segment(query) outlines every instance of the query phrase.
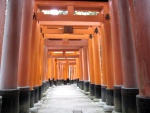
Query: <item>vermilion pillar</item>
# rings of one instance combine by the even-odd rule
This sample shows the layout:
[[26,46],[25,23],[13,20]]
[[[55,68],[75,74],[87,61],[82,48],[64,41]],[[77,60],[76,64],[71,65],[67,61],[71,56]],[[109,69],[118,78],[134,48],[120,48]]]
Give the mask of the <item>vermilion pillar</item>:
[[49,71],[50,75],[50,86],[52,86],[52,58],[49,58],[50,62],[49,60],[49,67],[50,73]]
[[[34,59],[35,53],[35,46],[36,40],[35,35],[36,37],[36,32],[38,21],[37,23],[36,18],[33,18],[32,27],[32,35],[31,40],[31,44],[30,48],[31,46],[30,53],[30,70],[29,68],[30,77],[29,75],[30,79],[29,81],[31,93],[30,94],[30,107],[34,107],[34,102],[35,98],[33,97],[35,97],[34,82],[34,75],[35,77],[34,70],[34,65],[35,67],[34,63],[35,57]],[[38,6],[34,5],[34,13],[37,11],[37,7]]]
[[[1,68],[1,59],[2,47],[3,37],[4,33],[4,29],[5,17],[6,4],[6,0],[2,0],[4,1],[0,1],[0,8],[1,6],[0,15],[1,13],[0,18],[0,70]],[[2,100],[0,95],[0,103],[2,103]]]
[[82,50],[82,61],[83,73],[83,77],[84,81],[87,81],[89,79],[88,74],[88,72],[87,67],[88,69],[87,64],[87,47],[85,45]]
[[34,75],[35,77],[34,69],[34,65],[35,67],[34,62],[35,58],[34,60],[35,50],[35,46],[36,38],[35,37],[36,33],[36,29],[35,29],[37,25],[38,24],[36,20],[33,20],[32,25],[32,35],[31,40],[31,44],[30,48],[31,46],[30,53],[30,66],[29,73],[30,77],[29,75],[30,81],[29,79],[30,88],[30,92],[31,90],[30,95],[30,107],[34,107],[34,102],[35,90],[33,89],[34,87]]
[[43,70],[42,76],[42,80],[43,90],[45,92],[47,88],[47,83],[48,83],[47,79],[49,78],[47,76],[48,72],[47,74],[48,70],[48,51],[46,46],[44,46],[43,49],[43,60],[42,58],[43,62],[43,66],[42,70]]
[[34,67],[33,66],[34,75],[34,79],[33,84],[35,92],[34,98],[34,102],[37,103],[39,99],[39,85],[40,87],[39,82],[39,72],[38,74],[39,68],[38,70],[39,62],[39,45],[40,39],[39,41],[40,35],[40,25],[37,21],[36,25],[36,29],[34,33],[35,33],[34,38],[35,38],[34,51],[35,49],[34,54],[34,59],[33,57],[34,63],[33,61]]
[[79,83],[80,73],[79,60],[79,58],[76,58],[76,65],[77,69],[76,67],[77,73],[77,87],[79,87]]
[[84,78],[83,73],[84,75],[83,66],[83,60],[82,62],[83,58],[82,59],[83,55],[83,50],[82,49],[84,48],[80,48],[79,51],[79,61],[80,71],[79,84],[79,88],[82,90],[84,90],[84,86],[83,88],[84,84]]
[[82,50],[82,58],[83,70],[84,74],[83,72],[84,84],[84,90],[85,92],[89,92],[89,82],[90,84],[89,80],[88,69],[87,56],[87,51],[88,47],[86,46],[84,46]]
[[57,84],[57,73],[58,75],[57,70],[57,59],[54,59],[54,81],[56,86]]
[[86,48],[86,53],[87,61],[86,59],[87,64],[87,68],[88,80],[85,85],[89,88],[86,89],[89,89],[85,92],[88,92],[85,94],[89,94],[90,90],[90,70],[89,59],[88,46]]
[[69,65],[69,79],[71,79],[71,65]]
[[[109,6],[105,6],[104,9],[104,15],[106,18],[106,19],[104,23],[104,28],[105,32],[104,37],[104,43],[106,51],[106,72],[107,82],[106,97],[106,105],[111,107],[112,106],[114,105],[114,89],[113,91],[114,87],[114,75],[113,62],[113,58],[112,43],[111,30],[111,26],[110,22],[111,20],[109,18]],[[110,109],[111,112],[114,109]],[[106,110],[110,111],[106,108],[105,110],[108,111]],[[105,106],[104,107],[105,109]]]
[[100,55],[100,37],[98,28],[95,28],[95,32],[93,36],[92,47],[93,45],[92,49],[93,47],[93,58],[94,66],[93,64],[94,70],[95,84],[94,91],[95,89],[95,98],[100,99],[101,97],[101,69],[100,64],[101,60]]
[[[39,80],[38,80],[38,84],[39,84],[39,100],[41,100],[42,96],[43,93],[42,93],[42,87],[44,86],[42,85],[41,60],[43,59],[41,58],[41,53],[42,51],[41,50],[42,43],[41,42],[42,42],[42,38],[44,38],[42,37],[42,34],[40,34],[40,36],[39,36],[39,46],[38,46],[38,51],[39,53],[38,53],[38,58],[39,60],[38,60],[38,69],[37,70],[38,70],[38,78]],[[49,84],[48,84],[48,81],[47,81],[47,89]],[[48,75],[47,78],[48,78]],[[48,79],[47,79],[48,80]]]
[[130,17],[130,12],[129,7],[128,0],[118,0],[119,17],[121,36],[121,44],[122,50],[123,72],[123,80],[122,97],[122,112],[125,113],[137,113],[136,104],[136,96],[138,93],[137,73],[136,59],[135,54],[135,50],[133,37],[132,28]]
[[54,58],[52,58],[51,63],[51,75],[52,85],[53,87],[54,81]]
[[63,74],[62,72],[61,74],[62,69],[61,71],[62,67],[61,68],[62,64],[60,62],[59,64],[57,60],[57,83],[60,84],[61,84],[62,80],[63,76],[62,78]]
[[[4,29],[5,17],[6,5],[6,1],[8,0],[4,0],[0,1],[0,8],[1,6],[0,15],[1,13],[0,18],[0,32],[1,30],[0,35],[0,59],[1,59],[2,47],[3,37],[4,33]],[[1,64],[1,60],[0,60],[0,64]],[[1,65],[0,66],[1,69]]]
[[66,61],[66,73],[67,83],[69,83],[69,63],[70,62]]
[[[64,85],[68,84],[67,83],[67,67],[64,63],[63,66],[63,70],[62,71],[63,73]],[[71,77],[70,79],[72,79]]]
[[[64,82],[64,86],[66,83],[66,81],[63,74],[64,74],[63,71],[64,65],[61,65],[61,78]],[[71,79],[70,76],[69,79]]]
[[61,79],[61,67],[60,62],[57,62],[58,75],[58,84],[60,85],[62,80]]
[[93,49],[91,48],[93,48],[92,44],[92,40],[91,37],[88,41],[88,50],[89,60],[89,64],[90,78],[90,95],[92,99],[95,95],[94,87],[95,83],[94,72],[94,68],[93,55]]
[[32,25],[33,9],[33,0],[26,0],[24,1],[23,2],[23,8],[22,21],[21,36],[20,43],[19,54],[19,58],[18,75],[18,86],[20,90],[19,105],[19,113],[27,113],[29,112],[30,102],[30,95],[29,78],[29,72],[30,64],[29,66],[30,58],[30,47],[31,39]]
[[48,58],[47,67],[48,71],[47,69],[47,75],[49,81],[50,79],[50,58]]
[[[3,98],[2,101],[2,107],[1,112],[4,113],[19,113],[19,91],[17,88],[17,82],[18,64],[19,52],[20,34],[21,28],[22,10],[22,1],[18,0],[9,0],[7,6],[7,10],[5,24],[3,40],[2,53],[1,64],[0,83],[0,96],[1,94]],[[15,25],[15,29],[14,27]]]
[[128,0],[129,5],[130,9],[130,17],[132,24],[132,28],[134,37],[134,41],[136,53],[137,71],[138,79],[139,91],[139,95],[136,97],[137,113],[149,113],[150,111],[150,107],[149,109],[150,103],[150,75],[150,61],[149,57],[150,55],[148,51],[149,51],[150,47],[150,40],[149,42],[150,34],[150,20],[150,15],[149,11],[150,9],[149,4],[150,6],[150,1],[148,0],[141,1],[137,0],[135,1],[131,0],[131,1]]
[[74,75],[73,84],[74,82],[77,78],[77,76],[76,65],[73,65],[74,69]]
[[60,77],[62,81],[62,84],[64,84],[63,73],[63,65],[60,65]]
[[101,94],[102,102],[106,102],[106,90],[107,86],[106,73],[106,51],[104,39],[105,38],[104,35],[104,24],[101,23],[100,29],[101,39],[101,53],[102,61],[102,65],[101,69],[102,67],[101,80],[101,85],[102,83],[101,90]]
[[113,64],[114,68],[114,101],[115,111],[118,112],[122,112],[122,101],[121,92],[121,88],[123,85],[123,76],[122,63],[121,46],[120,39],[121,41],[120,33],[119,22],[118,5],[117,1],[115,0],[109,2],[110,9],[111,21],[111,28],[112,42],[113,56],[114,66]]
[[[39,49],[39,76],[40,80],[39,81],[41,85],[39,87],[39,99],[41,99],[44,91],[43,78],[44,69],[43,71],[44,66],[43,62],[45,61],[43,61],[44,57],[44,48],[43,50],[44,46],[44,40],[43,36],[40,36],[40,39],[39,46],[40,44]],[[47,87],[49,85],[47,82]],[[47,64],[47,66],[48,66],[48,65]],[[48,69],[48,71],[49,71],[49,70]],[[48,73],[48,72],[47,71],[47,73]],[[48,75],[47,74],[47,76],[48,76]]]

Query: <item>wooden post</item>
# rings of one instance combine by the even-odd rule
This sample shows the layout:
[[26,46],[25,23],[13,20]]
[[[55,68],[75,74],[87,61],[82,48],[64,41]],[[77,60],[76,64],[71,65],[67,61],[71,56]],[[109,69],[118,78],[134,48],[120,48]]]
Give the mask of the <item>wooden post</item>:
[[115,0],[116,1],[111,1],[109,2],[110,10],[111,24],[111,28],[112,42],[113,56],[114,66],[113,64],[114,68],[114,101],[115,111],[117,112],[121,112],[122,110],[122,101],[121,92],[121,88],[123,85],[123,76],[122,59],[121,50],[121,46],[120,39],[121,41],[120,33],[119,22],[118,5],[117,1]]
[[122,113],[137,113],[136,102],[136,96],[138,93],[137,73],[136,59],[135,52],[133,36],[132,31],[132,27],[130,18],[130,14],[128,0],[118,0],[118,5],[119,17],[121,36],[121,44],[122,50],[123,72],[123,79],[122,96]]
[[30,104],[30,94],[29,77],[30,62],[30,58],[31,40],[32,26],[33,10],[33,0],[25,0],[27,1],[23,1],[23,9],[22,20],[21,37],[20,42],[19,55],[18,78],[18,86],[20,90],[19,103],[19,113],[27,113],[29,112]]
[[[109,12],[109,6],[110,5],[104,7],[104,15],[106,18],[105,22],[104,23],[105,34],[104,35],[104,43],[106,51],[106,72],[107,82],[106,97],[106,105],[111,106],[115,105],[114,104],[114,89],[113,91],[114,87],[114,75],[113,62],[113,58],[112,43],[111,30],[111,26],[109,16],[110,15]],[[111,112],[114,109],[110,109]]]
[[34,28],[37,28],[37,24],[38,24],[36,20],[33,20],[32,25],[32,30],[31,43],[30,48],[31,46],[30,53],[30,66],[29,73],[30,77],[29,75],[30,81],[29,79],[30,91],[31,91],[30,96],[30,107],[34,107],[34,101],[35,97],[34,99],[35,94],[34,85],[34,78],[35,74],[34,69],[35,64],[34,66],[34,62],[35,58],[34,60],[35,52],[35,44],[36,38],[35,37],[36,33],[36,29]]
[[[134,37],[134,41],[136,53],[137,70],[137,74],[139,89],[139,94],[136,98],[137,112],[138,113],[150,112],[150,107],[149,109],[150,103],[149,105],[150,99],[150,80],[149,76],[150,72],[150,65],[149,67],[150,61],[149,57],[150,55],[148,51],[150,48],[150,44],[149,40],[150,32],[149,33],[150,28],[150,24],[149,19],[150,21],[149,9],[150,1],[148,0],[141,1],[137,0],[135,1],[131,0],[128,0],[130,11],[130,16],[132,27],[132,32]],[[141,8],[142,7],[144,8]]]
[[92,43],[92,39],[89,39],[88,42],[88,48],[89,62],[90,76],[90,94],[91,98],[94,98],[95,94],[94,88],[95,84],[95,78],[94,75],[95,77],[94,72],[94,68],[93,55],[93,51],[92,47],[93,49]]
[[105,39],[104,32],[104,24],[101,23],[100,29],[101,39],[101,47],[102,61],[102,68],[101,81],[102,79],[101,84],[102,84],[101,89],[101,94],[102,102],[106,102],[106,93],[107,84],[107,80],[106,76],[107,78],[106,71],[106,67],[107,69],[106,64],[106,50],[105,41],[104,37]]
[[76,58],[76,65],[77,69],[76,67],[77,73],[77,87],[79,87],[79,83],[80,73],[79,62],[79,58]]
[[[8,4],[7,5],[7,10],[5,22],[4,33],[3,39],[1,63],[0,82],[0,95],[3,97],[2,102],[2,107],[1,112],[4,113],[19,113],[19,91],[17,88],[17,82],[18,66],[19,50],[20,36],[21,28],[22,10],[22,1],[18,0],[9,0]],[[3,3],[2,5],[4,5]],[[15,29],[14,27],[15,25]]]
[[83,71],[84,72],[83,75],[84,81],[83,85],[84,89],[85,92],[89,92],[89,80],[88,69],[87,56],[87,48],[88,50],[87,46],[84,46],[82,50],[82,57]]
[[79,55],[79,61],[80,71],[79,84],[79,88],[82,90],[84,90],[84,86],[83,88],[84,82],[84,75],[83,77],[84,72],[83,69],[84,71],[83,64],[83,57],[82,59],[83,54],[81,53],[83,53],[82,49],[84,48],[80,48],[79,51],[80,52]]
[[[0,59],[1,59],[2,47],[3,39],[4,31],[5,17],[6,5],[6,1],[8,0],[3,0],[1,1],[0,2],[0,8],[1,6],[0,15],[1,13],[0,18],[0,32],[1,30],[0,35]],[[1,60],[0,61],[0,70],[1,68]]]
[[100,61],[101,63],[100,59],[101,61],[100,54],[100,36],[99,32],[100,32],[98,28],[95,28],[95,32],[93,36],[92,43],[93,48],[92,46],[93,50],[93,58],[94,66],[93,64],[94,70],[95,84],[95,98],[100,99],[101,97],[101,72]]
[[57,84],[57,78],[58,80],[57,75],[57,59],[54,59],[54,81],[56,86]]

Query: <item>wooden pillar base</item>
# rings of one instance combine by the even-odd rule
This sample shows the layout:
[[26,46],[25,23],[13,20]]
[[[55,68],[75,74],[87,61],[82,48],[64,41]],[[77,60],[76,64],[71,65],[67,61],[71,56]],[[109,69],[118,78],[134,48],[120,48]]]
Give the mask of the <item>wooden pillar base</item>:
[[2,96],[0,96],[0,113],[1,113],[2,101]]
[[20,92],[19,89],[8,89],[4,90],[0,90],[0,94],[2,97],[2,104],[1,113],[19,113],[19,96]]
[[84,90],[85,92],[89,92],[89,89],[90,81],[84,81]]
[[134,88],[136,89],[132,88],[128,88],[122,87],[121,91],[122,95],[122,113],[137,113],[136,102],[136,94],[137,96],[139,92],[138,89]]
[[103,85],[101,87],[101,94],[102,102],[106,102],[106,90],[107,86]]
[[54,85],[57,86],[58,84],[58,80],[54,80]]
[[79,88],[79,80],[77,83],[77,87]]
[[74,79],[73,82],[73,84],[76,84],[77,83],[77,79]]
[[36,87],[33,87],[35,92],[34,93],[34,103],[38,103],[39,97],[39,86],[34,86]]
[[80,79],[74,79],[73,82],[75,84],[77,84],[79,80]]
[[110,89],[106,89],[106,105],[113,106],[114,106],[114,90]]
[[2,101],[2,96],[0,96],[0,113],[1,113]]
[[122,112],[122,102],[121,89],[122,86],[114,86],[114,106],[115,112]]
[[42,98],[43,93],[42,92],[42,86],[43,88],[42,84],[40,87],[39,85],[39,98],[37,99],[41,100]]
[[64,80],[64,85],[67,85],[67,80]]
[[51,82],[51,86],[55,85],[54,84],[54,79],[52,79]]
[[62,80],[58,80],[58,85],[61,85]]
[[32,90],[30,90],[30,108],[34,107],[34,94],[35,96],[34,92],[35,93],[34,89]]
[[58,80],[58,85],[60,85],[64,83],[64,81],[62,80]]
[[43,93],[45,93],[46,89],[46,81],[44,81],[42,82],[43,88]]
[[46,92],[48,88],[48,81],[45,81],[44,84],[44,92]]
[[72,84],[73,84],[73,80],[69,80],[69,83]]
[[94,90],[95,84],[90,84],[90,96],[95,96],[95,88]]
[[150,98],[143,97],[139,95],[137,95],[136,98],[137,112],[138,113],[150,113]]
[[44,86],[42,82],[41,89],[41,93],[42,95],[41,96],[43,97],[44,90]]
[[70,83],[70,79],[68,77],[67,79],[67,83]]
[[96,99],[100,99],[101,97],[101,85],[95,85],[94,87],[95,91],[94,89],[95,93],[95,97]]
[[62,79],[61,82],[61,84],[64,84],[64,79]]
[[54,86],[53,85],[53,81],[52,80],[48,81],[50,82],[50,87]]
[[79,81],[79,88],[82,90],[84,90],[84,81]]
[[49,87],[49,81],[46,81],[46,91]]
[[29,86],[27,87],[19,87],[20,92],[19,101],[19,113],[29,113],[30,103],[30,87]]
[[54,86],[52,84],[52,80],[49,80],[50,87]]

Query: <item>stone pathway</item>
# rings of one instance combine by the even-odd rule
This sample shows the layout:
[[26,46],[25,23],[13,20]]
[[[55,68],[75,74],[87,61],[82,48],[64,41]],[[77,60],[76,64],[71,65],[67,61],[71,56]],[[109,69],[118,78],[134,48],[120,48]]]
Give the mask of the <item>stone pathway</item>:
[[43,103],[41,107],[38,111],[38,113],[73,113],[74,110],[82,111],[82,113],[104,113],[102,109],[102,108],[99,107],[97,103],[94,102],[85,95],[79,90],[77,89],[76,85],[65,85],[61,86],[55,86],[55,87],[48,90],[47,95],[45,98]]

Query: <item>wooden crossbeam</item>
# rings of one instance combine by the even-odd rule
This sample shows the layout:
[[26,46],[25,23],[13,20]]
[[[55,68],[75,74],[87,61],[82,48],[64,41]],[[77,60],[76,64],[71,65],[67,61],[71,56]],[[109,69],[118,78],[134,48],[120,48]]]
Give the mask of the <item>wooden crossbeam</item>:
[[[64,33],[64,29],[59,28],[61,29],[48,29],[45,27],[43,28],[42,29],[42,33],[47,34],[63,34]],[[90,29],[73,29],[73,34],[94,34],[94,29],[92,28],[88,28]]]
[[96,16],[87,16],[73,15],[46,15],[42,13],[37,13],[36,16],[36,20],[39,21],[72,21],[87,22],[103,22],[104,20],[104,15],[101,14]]
[[[68,65],[76,65],[76,63],[74,62],[69,62]],[[61,62],[63,63],[57,63],[61,65],[65,65],[67,63]]]
[[52,40],[45,40],[44,43],[45,46],[50,47],[55,47],[55,46],[59,47],[57,46],[61,47],[59,46],[64,47],[71,46],[69,47],[75,46],[73,47],[78,46],[76,47],[87,46],[88,45],[88,41],[86,40],[73,41],[65,40],[58,41]]
[[100,22],[86,22],[72,21],[59,21],[53,20],[55,21],[41,21],[39,22],[41,26],[42,25],[56,25],[60,26],[58,25],[65,26],[63,25],[74,26],[97,26],[95,27],[100,26]]
[[48,55],[48,58],[79,58],[79,55]]
[[74,6],[75,8],[75,10],[89,10],[93,11],[92,10],[96,11],[100,11],[102,8],[103,7],[109,4],[106,2],[93,2],[83,1],[85,2],[81,1],[66,1],[58,0],[60,1],[46,0],[35,0],[35,4],[39,7],[37,8],[46,9],[53,9],[53,8],[57,9],[55,8],[60,9],[66,9],[67,11],[67,6]]
[[72,52],[70,51],[78,52],[80,50],[76,49],[70,49],[58,50],[59,49],[55,50],[49,48],[48,52],[58,52],[63,51]]
[[57,59],[58,63],[60,61],[76,61],[76,59]]
[[89,39],[89,35],[87,34],[82,35],[68,34],[44,34],[44,38],[46,38],[51,39],[49,38],[54,39]]
[[49,55],[54,56],[62,56],[60,55],[67,56],[75,56],[80,54],[74,53],[56,53],[52,52],[50,53],[49,54]]
[[70,51],[68,50],[73,51],[77,51],[81,48],[79,47],[48,47],[48,50],[51,51]]

